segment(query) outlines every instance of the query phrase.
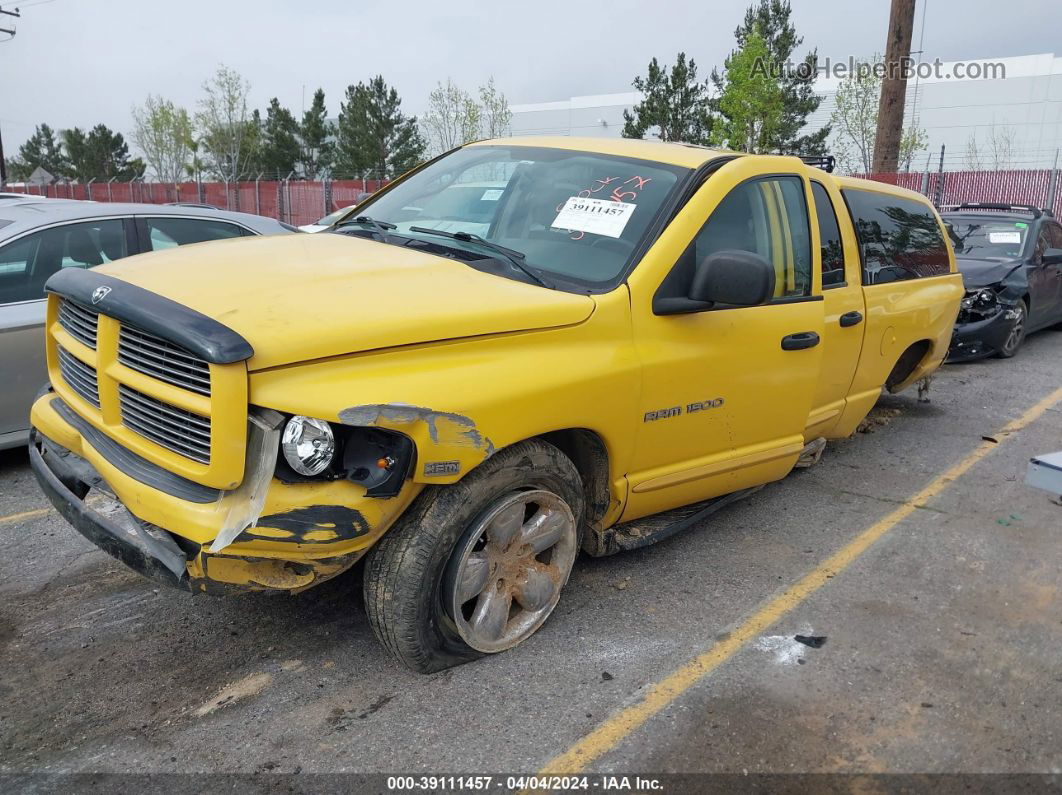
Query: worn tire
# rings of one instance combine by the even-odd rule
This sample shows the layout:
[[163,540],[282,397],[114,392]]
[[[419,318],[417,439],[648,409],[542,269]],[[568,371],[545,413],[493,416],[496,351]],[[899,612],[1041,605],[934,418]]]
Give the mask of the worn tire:
[[996,358],[1004,359],[1014,357],[1024,342],[1027,333],[1028,315],[1028,307],[1023,299],[1017,303],[1016,307],[1019,308],[1021,314],[1019,318],[1015,320],[1015,324],[1021,322],[1021,329],[1016,341],[1009,338],[1002,348],[995,354]]
[[367,555],[363,585],[366,610],[372,630],[389,652],[410,668],[421,673],[431,673],[476,659],[484,654],[466,645],[444,607],[440,593],[444,572],[458,542],[481,513],[504,494],[542,488],[564,499],[575,518],[577,528],[582,526],[584,499],[580,477],[573,463],[557,447],[540,440],[528,440],[499,451],[454,485],[429,487],[418,496],[404,514]]

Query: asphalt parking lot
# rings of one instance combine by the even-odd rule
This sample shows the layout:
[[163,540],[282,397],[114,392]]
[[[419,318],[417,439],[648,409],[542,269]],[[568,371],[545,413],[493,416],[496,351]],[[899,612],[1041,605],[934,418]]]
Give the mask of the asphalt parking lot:
[[1062,506],[1022,482],[1029,456],[1062,448],[1062,333],[1049,331],[1031,337],[1016,359],[945,367],[934,380],[928,404],[911,392],[881,399],[869,431],[828,447],[824,459],[655,547],[606,559],[580,558],[558,610],[543,630],[517,650],[432,676],[413,675],[384,654],[364,618],[358,581],[350,575],[296,597],[196,597],[156,588],[94,548],[45,507],[21,450],[0,454],[0,772],[522,773],[549,770],[623,773],[972,773],[1062,773]]

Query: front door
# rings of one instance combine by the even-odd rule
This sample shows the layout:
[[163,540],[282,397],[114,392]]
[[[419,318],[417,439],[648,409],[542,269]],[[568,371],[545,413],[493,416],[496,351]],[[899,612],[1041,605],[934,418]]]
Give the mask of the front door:
[[[635,344],[644,368],[636,448],[629,474],[630,492],[624,521],[784,477],[804,447],[803,435],[820,369],[824,303],[813,287],[812,240],[809,219],[809,183],[786,158],[740,158],[713,173],[671,224],[630,279]],[[653,296],[663,290],[687,290],[695,264],[714,252],[737,249],[757,254],[776,267],[776,285],[774,301],[757,307],[714,307],[685,314],[654,314]]]

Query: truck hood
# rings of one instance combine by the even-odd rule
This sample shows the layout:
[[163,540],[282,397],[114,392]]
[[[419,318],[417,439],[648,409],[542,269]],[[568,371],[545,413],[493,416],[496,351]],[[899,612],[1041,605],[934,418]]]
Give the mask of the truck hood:
[[957,266],[962,276],[965,288],[969,290],[989,286],[999,283],[1021,264],[1020,260],[998,258],[984,259],[957,257]]
[[590,316],[596,304],[591,297],[561,292],[478,271],[463,262],[361,238],[326,233],[240,239],[198,244],[128,258],[94,269],[176,301],[224,324],[245,338],[255,351],[247,366],[253,371],[307,360],[392,347],[490,334],[550,328],[579,323]]

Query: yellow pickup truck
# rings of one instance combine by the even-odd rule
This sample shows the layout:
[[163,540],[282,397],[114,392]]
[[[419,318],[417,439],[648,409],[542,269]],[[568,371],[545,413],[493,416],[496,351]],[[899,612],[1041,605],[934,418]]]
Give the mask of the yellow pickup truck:
[[963,288],[940,218],[923,196],[882,184],[834,177],[793,157],[749,155],[650,141],[535,137],[487,141],[459,148],[409,173],[353,209],[330,233],[205,244],[137,257],[87,271],[66,268],[48,281],[47,356],[51,384],[33,404],[30,456],[37,479],[59,511],[85,536],[142,574],[187,590],[265,589],[297,593],[365,560],[364,591],[369,620],[383,644],[408,667],[426,672],[513,647],[536,632],[556,606],[578,552],[605,555],[658,541],[817,456],[826,440],[850,435],[885,388],[896,392],[933,371],[946,355]]

